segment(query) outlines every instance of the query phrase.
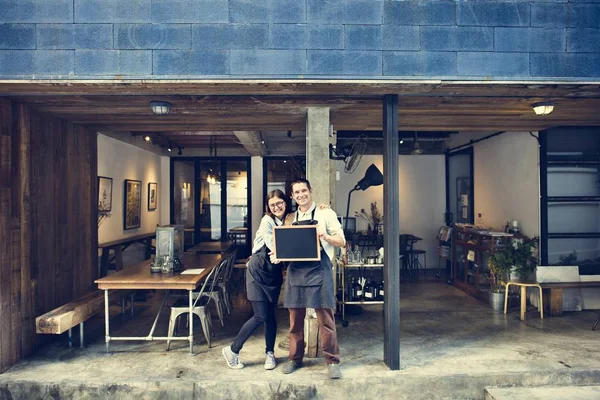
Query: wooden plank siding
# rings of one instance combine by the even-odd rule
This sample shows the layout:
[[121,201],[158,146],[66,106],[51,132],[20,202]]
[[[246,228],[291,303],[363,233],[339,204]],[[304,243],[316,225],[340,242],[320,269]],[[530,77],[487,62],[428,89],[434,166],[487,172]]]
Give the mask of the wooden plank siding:
[[0,372],[4,372],[23,357],[30,355],[39,342],[35,332],[35,317],[95,290],[94,281],[97,277],[97,227],[96,222],[97,134],[72,123],[31,109],[26,105],[0,98]]

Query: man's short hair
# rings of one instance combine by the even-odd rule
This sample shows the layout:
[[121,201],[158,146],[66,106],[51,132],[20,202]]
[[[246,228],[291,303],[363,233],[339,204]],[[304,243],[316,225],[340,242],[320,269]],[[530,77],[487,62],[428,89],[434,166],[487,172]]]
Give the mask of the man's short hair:
[[311,191],[312,189],[310,183],[307,179],[302,178],[298,178],[300,179],[297,179],[292,182],[290,187],[293,194],[293,186],[296,184],[306,184],[307,188]]

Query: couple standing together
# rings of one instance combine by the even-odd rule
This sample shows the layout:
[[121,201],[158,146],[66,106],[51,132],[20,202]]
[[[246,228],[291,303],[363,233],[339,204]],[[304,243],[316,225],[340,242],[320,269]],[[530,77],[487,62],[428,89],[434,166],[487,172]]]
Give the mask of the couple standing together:
[[288,374],[302,367],[305,348],[304,335],[304,321],[307,308],[314,308],[320,328],[319,340],[328,368],[329,379],[341,379],[339,351],[334,313],[336,305],[331,261],[334,257],[335,247],[343,247],[345,243],[343,230],[335,212],[325,205],[318,206],[313,202],[311,185],[308,180],[300,179],[291,184],[292,196],[298,205],[298,211],[289,215],[290,206],[289,199],[281,190],[275,190],[268,193],[266,203],[266,214],[262,219],[253,244],[252,255],[247,265],[246,278],[247,297],[251,301],[254,314],[242,327],[231,345],[223,348],[222,352],[230,368],[238,369],[244,366],[239,360],[239,353],[246,341],[259,326],[265,325],[266,356],[265,369],[271,370],[276,367],[274,348],[277,328],[275,312],[283,280],[283,266],[274,256],[271,250],[273,246],[273,227],[286,223],[300,225],[317,225],[321,246],[321,261],[311,262],[291,262],[288,266],[284,299],[284,306],[289,309],[290,321],[288,362],[283,366],[283,373]]

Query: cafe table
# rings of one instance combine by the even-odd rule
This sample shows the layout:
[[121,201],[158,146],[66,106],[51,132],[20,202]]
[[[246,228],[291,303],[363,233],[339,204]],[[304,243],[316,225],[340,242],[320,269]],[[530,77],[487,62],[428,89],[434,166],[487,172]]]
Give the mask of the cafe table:
[[218,241],[208,241],[206,242],[202,242],[192,247],[187,250],[188,253],[200,253],[204,254],[221,253],[226,253],[234,249],[235,243],[228,241],[224,242]]
[[[100,290],[104,290],[105,296],[105,333],[106,351],[109,352],[110,341],[142,341],[164,340],[189,340],[190,354],[193,354],[193,291],[200,286],[204,278],[208,276],[213,268],[217,267],[224,258],[223,254],[184,254],[182,258],[184,270],[192,271],[192,274],[180,273],[150,273],[150,259],[97,280],[95,282]],[[111,337],[109,322],[109,290],[133,290],[150,289],[165,290],[165,295],[149,334],[141,337]],[[189,337],[184,337],[165,336],[167,337],[153,336],[160,314],[167,301],[169,290],[187,290],[189,294]]]

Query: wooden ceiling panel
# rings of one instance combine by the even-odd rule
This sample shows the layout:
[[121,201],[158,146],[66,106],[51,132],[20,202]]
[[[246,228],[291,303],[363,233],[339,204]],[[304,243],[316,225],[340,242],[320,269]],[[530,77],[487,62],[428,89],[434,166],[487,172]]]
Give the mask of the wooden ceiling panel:
[[[167,140],[188,146],[208,146],[211,136],[216,135],[223,145],[237,145],[232,131],[278,131],[277,137],[287,138],[287,130],[293,130],[296,137],[304,135],[306,110],[310,107],[330,107],[331,120],[335,130],[382,130],[382,95],[388,93],[400,93],[398,118],[400,130],[442,131],[476,130],[480,131],[537,130],[555,126],[600,126],[600,85],[596,83],[499,83],[489,82],[395,81],[198,81],[56,82],[12,82],[0,81],[0,95],[4,95],[42,111],[100,131],[157,132]],[[152,100],[169,101],[173,106],[170,115],[158,116],[151,113],[150,104]],[[555,105],[555,111],[546,117],[533,114],[532,104],[540,101],[552,101]]]

